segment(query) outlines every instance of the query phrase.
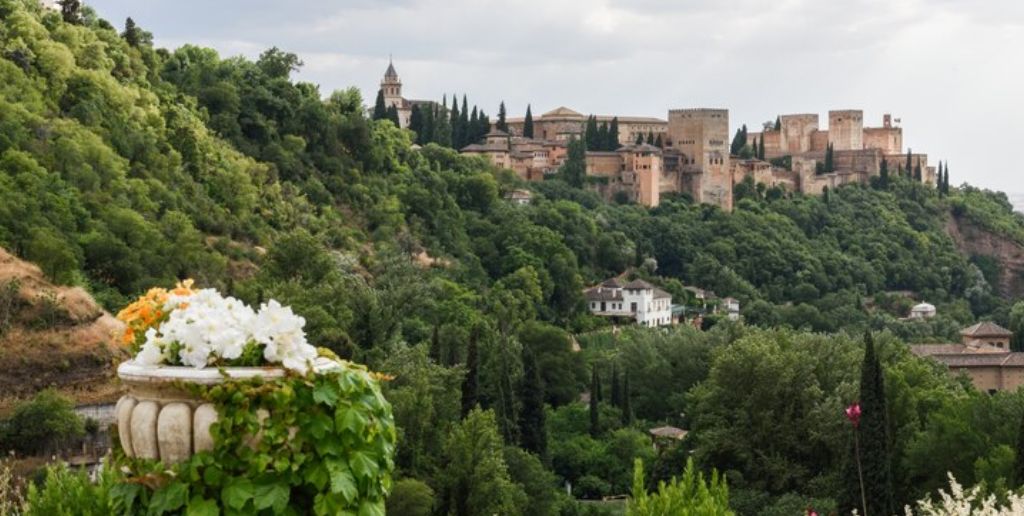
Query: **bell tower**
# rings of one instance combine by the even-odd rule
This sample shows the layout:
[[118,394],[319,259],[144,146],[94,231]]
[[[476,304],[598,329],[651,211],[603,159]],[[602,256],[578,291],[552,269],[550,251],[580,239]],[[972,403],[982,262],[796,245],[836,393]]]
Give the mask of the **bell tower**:
[[389,64],[383,79],[380,84],[381,89],[383,92],[386,107],[394,106],[401,109],[403,103],[402,92],[402,84],[389,55]]

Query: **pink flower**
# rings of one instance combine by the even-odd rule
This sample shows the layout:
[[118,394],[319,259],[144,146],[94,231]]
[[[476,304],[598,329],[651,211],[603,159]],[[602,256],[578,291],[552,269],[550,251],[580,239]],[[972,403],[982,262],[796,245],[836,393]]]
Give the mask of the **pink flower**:
[[845,410],[845,414],[847,418],[852,424],[856,428],[858,427],[861,415],[861,409],[860,404],[856,402],[849,406]]
[[807,510],[806,515],[807,516],[818,516],[818,514],[814,509],[809,507]]

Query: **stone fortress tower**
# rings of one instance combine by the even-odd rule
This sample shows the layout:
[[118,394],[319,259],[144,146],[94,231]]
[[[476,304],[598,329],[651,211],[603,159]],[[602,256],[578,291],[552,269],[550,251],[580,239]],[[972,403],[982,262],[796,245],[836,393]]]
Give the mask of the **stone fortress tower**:
[[715,204],[727,210],[732,210],[732,181],[730,170],[729,142],[730,142],[728,109],[720,109],[695,108],[696,109],[671,109],[668,114],[668,136],[665,143],[666,151],[677,153],[679,171],[682,176],[680,190],[689,190],[697,202]]
[[863,143],[863,110],[831,110],[829,114],[828,142],[832,145],[834,150],[860,150],[864,148]]

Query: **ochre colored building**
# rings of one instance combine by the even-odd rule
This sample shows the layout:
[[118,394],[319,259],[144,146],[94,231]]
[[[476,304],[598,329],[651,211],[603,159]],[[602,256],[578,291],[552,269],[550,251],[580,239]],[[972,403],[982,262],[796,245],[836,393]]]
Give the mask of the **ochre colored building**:
[[982,322],[961,331],[962,342],[958,344],[932,344],[912,345],[911,350],[915,355],[932,358],[946,365],[952,374],[965,374],[970,377],[975,387],[990,393],[1001,390],[1014,391],[1024,384],[1024,353],[1009,351],[1013,333],[991,322]]

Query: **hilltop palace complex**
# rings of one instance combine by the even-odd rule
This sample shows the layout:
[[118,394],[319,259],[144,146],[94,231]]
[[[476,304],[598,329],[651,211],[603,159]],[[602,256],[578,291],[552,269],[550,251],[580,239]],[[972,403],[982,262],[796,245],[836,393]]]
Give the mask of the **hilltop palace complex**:
[[[879,175],[883,160],[894,175],[911,160],[911,167],[921,167],[921,182],[936,184],[936,169],[928,164],[926,154],[904,153],[902,128],[886,113],[880,127],[865,127],[862,110],[829,110],[827,128],[823,129],[818,114],[791,114],[778,116],[778,123],[765,123],[762,132],[748,132],[748,142],[763,142],[765,159],[744,159],[730,155],[731,134],[727,109],[669,109],[667,119],[627,116],[596,116],[598,124],[617,120],[620,147],[614,151],[587,151],[586,156],[587,175],[595,178],[587,183],[608,199],[625,194],[628,199],[647,206],[657,206],[662,193],[687,193],[696,201],[732,210],[734,186],[750,177],[754,182],[795,192],[819,195],[827,189],[850,183],[867,183],[870,177]],[[508,132],[492,129],[481,142],[459,149],[462,153],[486,156],[494,165],[513,170],[525,181],[539,181],[556,172],[566,159],[568,142],[583,135],[588,116],[562,106],[533,118],[533,138],[524,137],[524,118],[508,118]],[[407,128],[412,106],[428,102],[402,98],[401,81],[390,63],[381,85],[386,104],[397,108],[401,125]],[[649,134],[658,137],[662,147],[633,143]],[[818,170],[832,147],[832,171]],[[787,164],[775,159],[789,157]]]

